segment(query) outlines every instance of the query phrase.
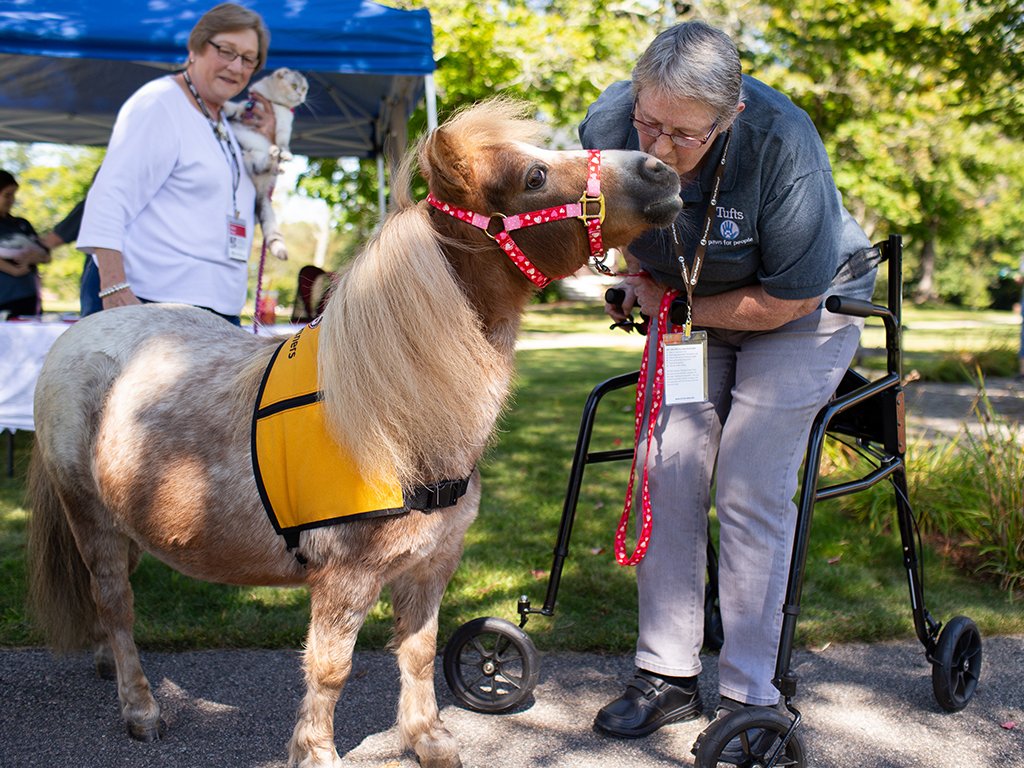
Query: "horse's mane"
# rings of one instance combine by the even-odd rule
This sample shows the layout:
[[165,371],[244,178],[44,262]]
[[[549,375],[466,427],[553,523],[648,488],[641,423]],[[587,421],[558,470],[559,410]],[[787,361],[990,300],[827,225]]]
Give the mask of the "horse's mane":
[[[405,487],[440,479],[466,477],[484,450],[507,395],[513,360],[488,342],[478,314],[472,309],[441,247],[442,241],[431,225],[424,205],[414,205],[407,190],[416,155],[411,152],[392,181],[394,208],[370,242],[339,281],[323,315],[319,358],[323,393],[329,429],[356,458],[365,477],[376,478],[394,471]],[[493,142],[537,135],[531,123],[522,123],[509,105],[500,102],[466,111],[444,125],[446,129],[477,141]]]

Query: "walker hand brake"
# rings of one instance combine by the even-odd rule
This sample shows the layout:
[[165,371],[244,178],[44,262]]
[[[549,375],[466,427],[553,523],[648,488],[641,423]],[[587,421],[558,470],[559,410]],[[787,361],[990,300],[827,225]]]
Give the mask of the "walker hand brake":
[[[632,315],[627,316],[625,320],[614,323],[610,325],[610,329],[621,328],[626,332],[630,332],[635,329],[642,335],[646,335],[648,330],[649,318],[641,312],[640,312],[641,321],[637,322],[633,320]],[[622,311],[622,303],[625,299],[625,291],[619,288],[608,288],[605,293],[605,301],[615,307]]]

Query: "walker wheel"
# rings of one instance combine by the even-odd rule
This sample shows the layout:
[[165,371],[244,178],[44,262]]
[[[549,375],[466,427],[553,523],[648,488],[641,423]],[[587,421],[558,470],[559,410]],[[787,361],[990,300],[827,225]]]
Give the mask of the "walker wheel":
[[959,711],[969,703],[975,692],[982,668],[982,646],[980,633],[973,621],[965,616],[957,616],[947,623],[939,635],[933,661],[932,679],[934,695],[942,708],[951,712]]
[[527,634],[519,627],[505,620],[492,617],[477,618],[461,626],[452,636],[444,650],[443,666],[446,681],[454,696],[468,708],[487,713],[499,713],[511,710],[530,695],[538,680],[539,670],[537,651]]
[[[789,731],[793,721],[777,710],[765,707],[744,707],[716,721],[698,737],[694,750],[696,757],[695,768],[718,768],[722,766],[735,766],[739,768],[806,767],[803,745],[797,732],[792,733],[784,747],[779,748],[785,736]],[[777,749],[779,754],[772,760]]]

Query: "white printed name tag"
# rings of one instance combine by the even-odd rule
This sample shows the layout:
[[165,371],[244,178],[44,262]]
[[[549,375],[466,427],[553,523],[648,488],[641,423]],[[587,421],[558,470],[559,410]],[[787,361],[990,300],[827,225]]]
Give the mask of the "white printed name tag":
[[663,339],[665,379],[664,404],[669,405],[699,402],[708,400],[707,368],[707,335],[705,331],[694,331],[688,339],[684,334],[666,334]]
[[228,255],[230,259],[240,261],[247,261],[249,256],[247,245],[246,228],[246,223],[243,219],[236,217],[228,216],[227,220],[228,238]]

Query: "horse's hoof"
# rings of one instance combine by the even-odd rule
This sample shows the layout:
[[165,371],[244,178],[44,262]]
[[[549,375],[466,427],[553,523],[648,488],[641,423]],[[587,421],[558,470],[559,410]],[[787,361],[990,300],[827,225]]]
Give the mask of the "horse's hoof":
[[132,739],[146,743],[150,743],[162,739],[166,732],[167,726],[164,720],[160,719],[155,726],[129,723],[127,725],[127,730]]
[[462,763],[459,757],[457,756],[451,758],[433,759],[420,761],[421,768],[462,768]]
[[462,763],[459,756],[457,742],[444,728],[438,728],[429,735],[425,735],[414,747],[421,768],[462,768]]

